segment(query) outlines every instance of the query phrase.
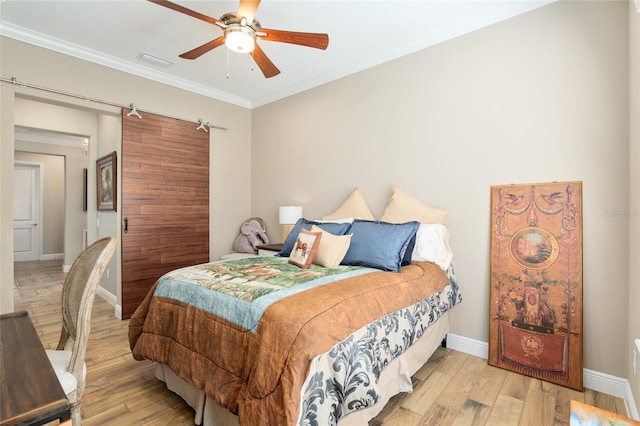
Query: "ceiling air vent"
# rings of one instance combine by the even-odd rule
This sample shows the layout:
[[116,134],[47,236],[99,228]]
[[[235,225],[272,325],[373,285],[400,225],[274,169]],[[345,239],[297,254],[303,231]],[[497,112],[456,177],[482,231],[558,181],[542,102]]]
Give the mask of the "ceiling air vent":
[[170,67],[173,63],[173,62],[154,56],[144,52],[142,52],[136,57],[140,60],[147,63],[164,68],[166,68]]

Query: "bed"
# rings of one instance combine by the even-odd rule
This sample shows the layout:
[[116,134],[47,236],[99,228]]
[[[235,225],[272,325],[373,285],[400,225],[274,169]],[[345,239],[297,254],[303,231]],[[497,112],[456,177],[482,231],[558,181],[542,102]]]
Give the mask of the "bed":
[[[312,234],[328,245],[337,230],[324,223],[302,223],[288,253],[283,247],[283,256],[266,256],[213,262],[172,271],[160,278],[132,317],[129,328],[129,339],[134,359],[157,362],[156,376],[194,408],[196,424],[302,425],[363,424],[377,414],[392,395],[411,390],[411,376],[427,361],[448,332],[448,312],[462,300],[452,266],[424,260],[407,261],[408,237],[395,238],[399,227],[384,226],[382,239],[394,241],[402,250],[384,249],[391,257],[390,269],[385,269],[386,259],[371,261],[371,241],[359,239],[364,228],[369,236],[374,226],[376,238],[380,238],[380,222],[355,220],[335,235],[349,231],[357,237],[336,264],[336,258],[321,253],[317,265],[304,258],[292,261],[303,234]],[[414,225],[407,235],[416,237],[420,224]],[[351,252],[359,248],[365,247],[362,257]]]

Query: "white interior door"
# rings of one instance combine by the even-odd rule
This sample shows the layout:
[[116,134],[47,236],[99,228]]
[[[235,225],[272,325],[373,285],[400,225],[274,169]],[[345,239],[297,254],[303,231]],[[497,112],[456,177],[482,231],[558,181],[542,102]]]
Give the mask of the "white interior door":
[[40,194],[40,166],[36,164],[20,164],[16,163],[14,166],[14,261],[30,261],[39,259],[40,246],[39,241]]

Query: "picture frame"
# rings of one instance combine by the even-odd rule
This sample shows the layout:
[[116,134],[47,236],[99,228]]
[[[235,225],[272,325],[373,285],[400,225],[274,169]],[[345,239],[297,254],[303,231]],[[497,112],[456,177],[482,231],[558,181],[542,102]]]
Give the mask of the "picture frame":
[[570,426],[579,426],[600,425],[604,426],[608,425],[613,426],[639,426],[640,422],[616,413],[606,410],[572,399],[570,402],[570,417],[569,422]]
[[97,203],[97,211],[117,211],[117,154],[115,150],[113,152],[100,158],[96,161]]
[[489,346],[488,364],[577,390],[583,390],[582,225],[582,182],[575,181],[491,186],[491,270]]

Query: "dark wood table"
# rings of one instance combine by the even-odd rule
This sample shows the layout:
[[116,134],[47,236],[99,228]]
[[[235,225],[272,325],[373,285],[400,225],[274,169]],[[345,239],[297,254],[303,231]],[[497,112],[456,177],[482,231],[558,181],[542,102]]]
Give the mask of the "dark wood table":
[[270,255],[279,253],[282,249],[283,245],[283,243],[273,243],[271,244],[265,244],[257,245],[259,255]]
[[0,426],[11,425],[41,425],[56,419],[63,421],[70,419],[70,408],[69,403],[47,356],[33,324],[27,312],[17,312],[0,315],[0,410]]

